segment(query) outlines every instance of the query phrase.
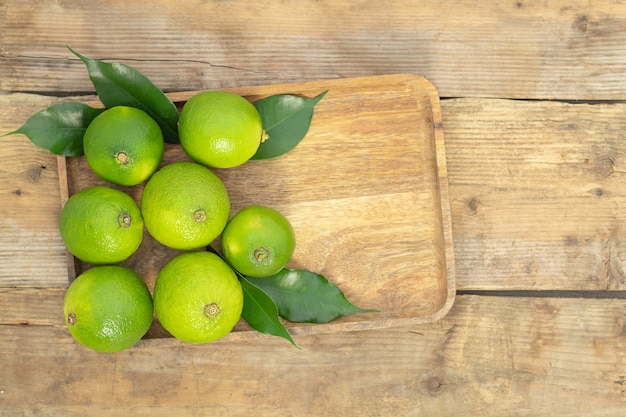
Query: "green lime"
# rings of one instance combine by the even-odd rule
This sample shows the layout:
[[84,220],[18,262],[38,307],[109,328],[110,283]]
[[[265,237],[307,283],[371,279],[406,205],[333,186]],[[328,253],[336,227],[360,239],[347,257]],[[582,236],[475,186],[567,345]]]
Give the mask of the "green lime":
[[93,264],[111,264],[120,262],[128,258],[137,250],[143,239],[143,228],[144,222],[139,207],[132,197],[122,191],[106,186],[92,186],[82,190],[70,197],[63,207],[59,222],[60,234],[69,252],[82,261]]
[[234,268],[244,275],[252,277],[261,277],[273,275],[280,271],[290,260],[295,248],[295,233],[288,219],[275,209],[269,207],[253,205],[244,208],[237,213],[233,217],[227,224],[222,234],[221,241],[222,251],[225,258]]
[[156,172],[146,184],[142,194],[141,207],[146,227],[153,238],[164,245],[175,249],[190,250],[206,246],[212,242],[222,231],[228,219],[230,211],[230,203],[226,188],[220,179],[205,166],[192,162],[176,162],[165,166]]
[[176,338],[190,343],[207,343],[223,337],[230,332],[240,318],[243,306],[243,293],[241,285],[233,270],[219,257],[212,253],[199,251],[197,252],[187,252],[177,256],[162,268],[157,277],[154,289],[154,304],[157,317],[162,326]]
[[126,349],[134,345],[146,334],[153,320],[153,304],[148,288],[139,275],[124,266],[95,266],[77,277],[67,290],[64,300],[64,314],[65,322],[72,336],[80,343],[94,350],[104,352],[114,352]]
[[91,122],[86,130],[83,141],[85,158],[89,166],[98,176],[111,183],[123,186],[134,186],[147,180],[158,169],[164,154],[164,141],[162,132],[158,124],[145,112],[136,108],[124,106],[117,106],[104,111]]
[[240,165],[249,160],[256,152],[265,135],[259,113],[254,106],[244,98],[234,93],[223,91],[205,91],[195,95],[186,102],[181,111],[179,122],[179,133],[181,146],[190,158],[211,168],[228,168]]

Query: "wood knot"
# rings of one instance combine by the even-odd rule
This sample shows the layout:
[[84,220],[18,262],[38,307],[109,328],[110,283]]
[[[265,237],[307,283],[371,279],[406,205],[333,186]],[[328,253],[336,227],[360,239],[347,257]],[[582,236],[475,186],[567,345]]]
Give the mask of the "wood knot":
[[578,16],[577,16],[573,24],[573,28],[583,33],[587,32],[588,26],[588,17],[585,15],[580,15]]
[[427,393],[434,396],[439,395],[443,391],[444,385],[443,379],[439,376],[429,376],[422,381],[422,386]]
[[475,215],[477,212],[478,206],[478,202],[476,198],[472,198],[467,201],[467,207],[469,211],[470,215]]
[[47,166],[39,165],[35,165],[31,167],[27,170],[26,174],[30,182],[35,183],[39,181],[42,175],[42,171],[47,168],[45,167]]
[[587,158],[584,162],[592,171],[598,179],[605,179],[614,173],[617,165],[618,158],[620,154],[619,148],[615,145],[606,145],[602,146],[595,146],[592,150],[593,153],[592,158]]

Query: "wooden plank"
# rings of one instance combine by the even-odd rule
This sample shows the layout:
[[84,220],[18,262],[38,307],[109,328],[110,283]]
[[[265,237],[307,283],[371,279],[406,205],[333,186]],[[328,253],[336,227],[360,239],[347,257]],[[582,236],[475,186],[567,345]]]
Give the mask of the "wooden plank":
[[[66,252],[58,231],[58,220],[61,208],[59,203],[60,191],[56,157],[49,152],[35,146],[25,137],[19,134],[0,138],[2,153],[0,163],[0,287],[29,286],[67,286]],[[17,129],[34,113],[59,101],[47,97],[22,94],[11,95],[0,95],[0,135]]]
[[[621,290],[625,288],[624,268],[625,250],[623,229],[624,215],[619,209],[625,202],[623,174],[624,154],[622,137],[626,127],[624,104],[596,105],[476,99],[442,100],[457,275],[457,287],[462,290],[540,289],[545,290]],[[0,161],[0,254],[0,287],[27,286],[41,287],[66,285],[66,258],[56,225],[60,208],[55,158],[19,135],[1,138],[6,157]],[[56,101],[46,97],[21,94],[0,95],[0,133],[17,129],[29,116]]]
[[219,341],[209,345],[193,345],[152,340],[118,354],[100,354],[79,346],[62,327],[38,325],[0,325],[0,350],[5,358],[0,371],[0,415],[35,414],[41,416],[110,415],[131,409],[134,415],[214,415],[219,412],[230,415],[260,414],[269,416],[328,415],[329,410],[344,416],[414,416],[430,414],[441,416],[622,416],[626,400],[625,300],[610,300],[460,296],[449,315],[439,322],[415,327],[321,335],[298,335],[301,352],[282,339],[263,335],[246,342]]
[[83,65],[65,47],[66,43],[90,57],[128,63],[143,71],[164,90],[175,91],[398,73],[413,73],[425,76],[435,84],[443,97],[547,98],[599,100],[626,100],[626,9],[622,1],[561,0],[548,2],[512,1],[505,2],[458,0],[453,1],[425,0],[345,3],[327,0],[314,2],[300,1],[275,2],[166,0],[138,3],[118,0],[73,2],[14,0],[0,3],[0,90],[62,92],[93,91]]
[[66,287],[48,288],[30,288],[26,287],[14,288],[10,288],[0,287],[0,305],[4,307],[0,311],[0,325],[17,325],[25,326],[34,325],[64,327],[65,325],[63,318],[63,301],[66,291]]
[[625,147],[623,137],[626,130],[626,106],[622,104],[602,104],[594,105],[523,101],[463,99],[442,101],[442,107],[447,150],[452,214],[459,289],[622,290],[626,289],[626,232],[623,227],[626,214],[620,207],[626,206]]

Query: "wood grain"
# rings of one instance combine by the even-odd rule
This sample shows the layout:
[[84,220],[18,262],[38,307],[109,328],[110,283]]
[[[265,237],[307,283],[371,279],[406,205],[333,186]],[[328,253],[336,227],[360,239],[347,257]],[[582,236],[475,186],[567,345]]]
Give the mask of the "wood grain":
[[[282,416],[306,415],[326,416],[330,410],[342,416],[415,416],[421,415],[460,416],[619,416],[626,405],[625,300],[612,300],[460,296],[449,314],[439,322],[413,327],[322,335],[298,335],[301,352],[282,339],[264,335],[246,342],[219,341],[205,346],[174,344],[153,339],[120,354],[101,354],[79,346],[62,327],[43,325],[0,325],[0,348],[5,358],[0,373],[0,415],[73,416],[127,414],[142,416],[191,415],[211,416],[216,414]],[[57,313],[47,302],[43,307],[51,316]],[[52,299],[60,295],[53,289],[46,290]]]
[[626,105],[622,104],[576,104],[524,101],[463,99],[443,101],[454,238],[460,289],[621,290],[626,289],[626,217],[622,209],[626,204],[625,148],[624,141]]
[[468,0],[449,1],[421,0],[381,2],[364,1],[350,2],[292,0],[279,2],[163,0],[138,3],[118,0],[70,2],[9,0],[0,3],[0,90],[58,92],[93,91],[83,64],[64,47],[68,44],[89,57],[128,63],[146,73],[164,90],[177,91],[398,73],[412,73],[426,76],[437,86],[442,97],[477,97],[594,100],[626,100],[626,10],[623,1],[594,1],[592,7],[584,0],[560,0],[552,2]]
[[[498,100],[455,99],[442,101],[448,169],[458,288],[464,290],[607,290],[624,290],[623,261],[626,257],[624,239],[622,207],[625,194],[622,180],[624,160],[623,138],[625,104],[600,104],[596,105]],[[56,221],[60,208],[54,157],[34,146],[23,136],[7,136],[2,142],[10,156],[0,161],[0,207],[3,232],[0,236],[0,252],[7,261],[0,263],[0,283],[2,287],[25,286],[67,286],[64,249],[56,228]],[[0,113],[0,133],[16,129],[33,113],[52,103],[51,98],[21,94],[0,95],[0,103],[6,111]],[[36,182],[28,172],[44,172]]]
[[87,56],[131,64],[169,92],[214,88],[254,86],[407,72],[425,76],[438,88],[442,101],[458,289],[483,295],[459,295],[447,317],[434,323],[380,330],[296,336],[301,352],[282,339],[257,334],[247,341],[232,337],[207,346],[191,346],[163,337],[142,341],[136,348],[110,356],[80,347],[65,331],[59,311],[67,283],[65,252],[54,222],[60,210],[56,159],[21,136],[0,137],[0,353],[0,416],[210,416],[219,415],[310,416],[407,416],[622,417],[626,408],[625,292],[623,210],[625,191],[623,181],[626,86],[626,4],[624,0],[478,1],[393,0],[389,2],[197,0],[120,1],[0,0],[0,134],[16,129],[31,114],[53,103],[94,92],[83,64],[64,47],[67,43]]
[[[2,153],[0,163],[0,287],[29,286],[67,286],[67,274],[65,249],[58,231],[58,220],[61,208],[59,204],[59,182],[56,159],[53,154],[34,145],[22,135],[13,135],[0,138]],[[18,129],[25,120],[36,112],[60,100],[25,94],[13,94],[0,96],[0,135]]]

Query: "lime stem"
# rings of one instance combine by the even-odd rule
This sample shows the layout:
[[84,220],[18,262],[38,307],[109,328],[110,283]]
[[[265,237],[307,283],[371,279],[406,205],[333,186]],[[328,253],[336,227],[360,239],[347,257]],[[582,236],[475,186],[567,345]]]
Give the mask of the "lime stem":
[[118,160],[122,165],[126,165],[128,162],[128,156],[125,152],[121,151],[116,154],[117,161]]
[[218,304],[216,303],[213,303],[205,305],[204,310],[204,315],[209,318],[214,319],[221,311]]
[[131,216],[126,212],[121,212],[118,217],[118,223],[120,227],[127,228],[131,226],[132,220]]
[[206,211],[202,209],[201,209],[194,212],[194,218],[196,222],[201,222],[205,220],[207,216],[206,215]]
[[257,262],[262,263],[269,257],[269,252],[266,248],[262,247],[255,249],[253,255]]

